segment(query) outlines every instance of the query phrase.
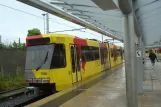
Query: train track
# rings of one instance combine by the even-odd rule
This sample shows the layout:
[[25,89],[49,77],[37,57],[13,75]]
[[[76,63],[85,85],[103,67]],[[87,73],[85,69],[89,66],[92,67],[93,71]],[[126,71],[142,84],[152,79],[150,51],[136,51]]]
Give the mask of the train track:
[[26,88],[24,87],[19,87],[17,88],[11,89],[6,91],[2,91],[1,90],[0,95],[3,94],[14,91],[19,89]]
[[[25,87],[19,87],[19,88],[16,88],[11,90],[4,91],[0,92],[0,107],[9,107],[9,106],[7,106],[8,104],[7,103],[8,101],[12,100],[13,98],[20,96],[25,92],[23,90]],[[6,103],[6,104],[5,104]]]
[[17,88],[10,90],[0,92],[0,102],[10,97],[19,95],[23,93],[25,89],[25,87],[21,87]]
[[[5,92],[1,92],[0,95],[4,94],[4,97],[1,97],[0,100],[0,107],[21,107],[29,104],[39,100],[48,96],[52,94],[44,94],[42,93],[38,95],[35,95],[30,93],[26,94],[25,91],[25,89],[21,91],[19,91],[15,93],[10,95],[9,93],[12,93],[12,91],[16,91],[16,89],[12,90],[6,91]],[[17,88],[17,90],[21,89],[25,88],[24,87],[22,88]]]
[[47,95],[43,94],[45,95],[32,96],[34,97],[29,98],[25,101],[15,104],[13,107],[22,107],[32,103],[46,97],[52,94],[47,94],[49,95],[45,94]]

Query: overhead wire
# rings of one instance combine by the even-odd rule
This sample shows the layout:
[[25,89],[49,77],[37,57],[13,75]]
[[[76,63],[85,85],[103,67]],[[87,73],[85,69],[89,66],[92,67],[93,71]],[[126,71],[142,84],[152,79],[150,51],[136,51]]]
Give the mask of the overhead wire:
[[[10,9],[24,13],[30,15],[44,20],[44,18],[34,14],[27,12],[26,12],[22,10],[11,7],[3,4],[0,4],[0,6],[2,6]],[[64,24],[66,23],[61,23],[53,21],[53,19],[51,18],[49,18],[50,22],[51,22],[64,26],[69,28],[73,28],[78,29],[78,28],[71,26]],[[77,30],[77,31],[90,34],[95,36],[97,37],[99,36],[95,34],[90,32],[84,31],[81,30],[85,29],[86,31],[86,28],[79,28],[79,30]],[[73,31],[75,31],[74,29]],[[65,31],[65,30],[64,29],[64,31]]]
[[[2,6],[10,9],[24,13],[29,15],[34,16],[38,18],[40,18],[44,20],[44,18],[34,14],[27,12],[26,12],[22,10],[11,7],[3,4],[0,4],[0,6]],[[49,18],[50,21],[57,24],[68,27],[72,28],[76,28],[71,26],[64,24],[66,23],[61,23],[53,21],[53,19]]]
[[43,19],[43,17],[38,16],[34,14],[23,11],[12,7],[6,5],[0,4],[0,6],[1,6],[12,9],[13,10],[15,10],[23,13],[37,17]]
[[60,32],[71,31],[75,31],[85,29],[87,28],[80,28],[78,29],[74,29],[64,30],[51,32],[49,33],[55,33]]

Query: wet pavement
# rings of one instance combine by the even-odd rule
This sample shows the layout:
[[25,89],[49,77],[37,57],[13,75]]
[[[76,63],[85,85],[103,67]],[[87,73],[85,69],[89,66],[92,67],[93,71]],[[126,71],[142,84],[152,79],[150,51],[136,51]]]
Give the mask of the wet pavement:
[[152,66],[149,59],[146,63],[145,67],[144,76],[143,88],[144,92],[143,95],[139,95],[139,101],[141,105],[138,107],[161,107],[161,62],[156,62],[155,67],[154,65],[154,69],[152,69]]
[[103,80],[93,86],[88,89],[77,89],[80,90],[87,90],[83,92],[70,100],[59,106],[60,107],[126,107],[126,91],[125,86],[126,88],[125,79],[125,70],[123,65],[122,67]]

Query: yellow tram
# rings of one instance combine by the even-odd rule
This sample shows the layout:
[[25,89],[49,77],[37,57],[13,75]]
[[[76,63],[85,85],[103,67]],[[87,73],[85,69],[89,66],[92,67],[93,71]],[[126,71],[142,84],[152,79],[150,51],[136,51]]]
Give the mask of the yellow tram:
[[146,48],[145,51],[147,58],[149,56],[150,52],[154,52],[157,56],[157,57],[161,57],[161,48],[155,47],[151,48]]
[[30,86],[38,87],[41,89],[49,91],[60,91],[68,87],[71,87],[73,84],[83,80],[91,76],[101,72],[109,69],[122,63],[122,49],[120,46],[116,46],[112,44],[97,42],[99,41],[88,40],[73,36],[64,34],[44,34],[46,35],[42,35],[30,36],[26,38],[27,51],[26,54],[26,62],[25,69],[26,83]]

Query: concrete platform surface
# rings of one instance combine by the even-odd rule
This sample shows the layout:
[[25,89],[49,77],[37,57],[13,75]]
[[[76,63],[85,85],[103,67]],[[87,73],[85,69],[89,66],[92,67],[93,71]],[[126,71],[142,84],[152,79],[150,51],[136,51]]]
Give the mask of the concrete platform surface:
[[152,66],[150,60],[149,60],[146,62],[144,74],[144,78],[143,87],[144,91],[143,95],[139,95],[139,101],[141,104],[141,106],[139,107],[161,107],[161,62],[156,62],[155,67],[154,65],[154,69],[152,69]]
[[62,107],[126,107],[126,98],[125,81],[125,77],[124,66],[123,66],[116,71],[112,73],[113,74],[109,76],[95,85],[88,89],[77,89],[80,90],[87,90],[83,92],[70,100],[59,106]]

